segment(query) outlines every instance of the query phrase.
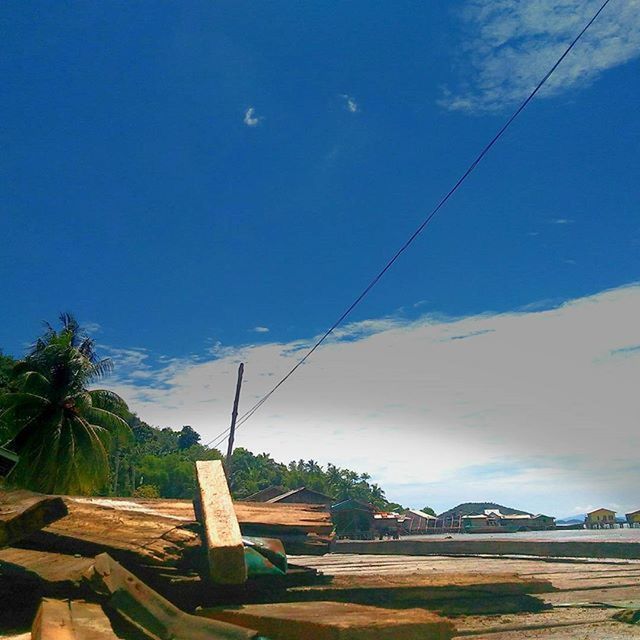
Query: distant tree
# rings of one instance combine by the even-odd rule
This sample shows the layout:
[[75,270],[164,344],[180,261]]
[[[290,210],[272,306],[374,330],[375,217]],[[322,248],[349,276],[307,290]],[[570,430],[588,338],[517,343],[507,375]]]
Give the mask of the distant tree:
[[148,499],[152,499],[159,498],[160,494],[159,489],[154,485],[147,484],[143,484],[134,490],[133,496],[137,498]]
[[140,460],[137,471],[141,482],[145,485],[152,485],[157,487],[160,496],[170,498],[181,498],[192,497],[195,492],[195,475],[193,462],[185,458],[178,453],[171,453],[160,456],[146,455]]
[[62,314],[60,331],[48,325],[45,334],[37,340],[24,360],[17,363],[12,370],[13,379],[9,388],[0,393],[0,420],[11,438],[7,446],[19,454],[19,461],[8,476],[11,483],[45,493],[91,494],[105,487],[109,475],[108,452],[112,440],[125,441],[131,432],[124,418],[129,413],[125,402],[114,393],[106,390],[89,390],[88,386],[111,371],[111,361],[97,357],[93,340],[87,336],[70,314]]
[[199,443],[202,437],[189,425],[185,425],[180,432],[178,438],[178,445],[180,450],[188,449],[188,448]]
[[424,507],[420,510],[424,513],[430,515],[435,516],[437,515],[435,511],[430,507]]

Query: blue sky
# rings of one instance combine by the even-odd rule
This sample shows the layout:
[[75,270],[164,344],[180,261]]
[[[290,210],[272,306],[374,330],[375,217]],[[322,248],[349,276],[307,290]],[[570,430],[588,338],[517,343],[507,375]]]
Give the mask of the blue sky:
[[[67,309],[94,329],[98,342],[120,362],[118,381],[142,416],[174,427],[196,419],[185,407],[183,417],[142,401],[143,394],[176,386],[175,375],[234,358],[260,344],[274,357],[261,363],[254,394],[267,390],[283,351],[322,332],[409,234],[562,51],[600,3],[571,0],[500,1],[464,0],[422,3],[158,2],[69,3],[5,2],[0,9],[4,35],[0,47],[2,129],[0,269],[3,304],[0,310],[0,347],[17,356],[47,321]],[[640,276],[640,116],[640,1],[614,0],[559,70],[549,87],[529,108],[433,224],[350,318],[366,329],[351,339],[367,346],[372,335],[393,336],[398,324],[472,322],[479,317],[510,318],[583,300],[627,300]],[[335,371],[320,361],[301,370],[300,381],[329,403]],[[255,419],[243,444],[252,448],[252,436],[279,423],[269,414]],[[619,318],[616,304],[605,304],[611,315],[599,318],[601,331],[615,335]],[[212,436],[220,430],[221,415],[207,418],[204,412],[195,426]],[[376,472],[376,461],[339,454],[340,460]],[[211,402],[227,407],[227,388],[208,386]],[[587,311],[573,317],[568,336],[590,325]],[[627,367],[640,340],[629,334],[623,348]],[[566,509],[586,503],[588,490],[581,484]],[[323,457],[276,445],[273,454]],[[477,427],[477,448],[485,443],[490,421]],[[446,426],[460,426],[460,416],[446,413]],[[384,367],[384,357],[373,354],[368,367]],[[488,456],[478,456],[486,471],[498,464]],[[277,413],[297,408],[295,395]],[[470,458],[464,467],[472,476],[477,467]],[[431,376],[426,360],[417,375]],[[532,461],[514,463],[523,474]],[[556,416],[566,416],[567,407],[559,403]],[[398,500],[414,490],[397,488]],[[618,404],[608,409],[614,423]]]

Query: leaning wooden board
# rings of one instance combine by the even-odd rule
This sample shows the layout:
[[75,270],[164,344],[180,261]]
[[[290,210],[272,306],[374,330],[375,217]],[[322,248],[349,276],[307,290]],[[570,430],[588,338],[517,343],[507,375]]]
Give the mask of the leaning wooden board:
[[242,536],[231,498],[223,466],[220,460],[196,461],[197,499],[203,530],[203,534],[207,555],[209,570],[209,577],[215,584],[243,584],[247,579],[247,566],[245,560],[245,553]]

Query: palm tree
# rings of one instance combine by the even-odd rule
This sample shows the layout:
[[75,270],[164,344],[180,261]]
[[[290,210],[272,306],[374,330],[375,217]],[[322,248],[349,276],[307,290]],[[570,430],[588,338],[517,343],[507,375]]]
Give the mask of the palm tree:
[[84,333],[75,319],[69,314],[61,314],[62,327],[58,332],[48,324],[45,334],[37,340],[24,360],[15,365],[12,386],[0,396],[0,421],[12,436],[6,447],[18,454],[19,460],[6,479],[15,485],[46,493],[91,494],[106,486],[109,472],[108,451],[113,439],[122,442],[130,436],[130,429],[124,419],[129,413],[126,403],[115,392],[86,388],[112,370],[111,360],[97,358],[93,340]]

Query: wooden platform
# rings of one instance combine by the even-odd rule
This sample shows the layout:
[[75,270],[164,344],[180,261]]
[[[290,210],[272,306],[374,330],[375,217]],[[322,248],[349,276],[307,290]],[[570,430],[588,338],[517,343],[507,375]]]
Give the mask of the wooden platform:
[[347,577],[360,580],[389,575],[408,574],[415,577],[423,575],[434,578],[457,572],[474,572],[487,578],[507,572],[512,572],[538,580],[549,580],[555,591],[537,595],[548,607],[540,612],[530,613],[522,612],[505,615],[468,615],[456,616],[454,621],[458,631],[456,638],[470,637],[475,639],[500,640],[540,639],[549,640],[611,640],[640,637],[640,625],[631,625],[611,620],[613,614],[625,607],[634,606],[640,609],[640,561],[575,559],[569,560],[541,558],[505,558],[418,556],[397,556],[330,554],[320,558],[309,556],[291,558],[295,563],[310,565],[327,574],[343,580]]

